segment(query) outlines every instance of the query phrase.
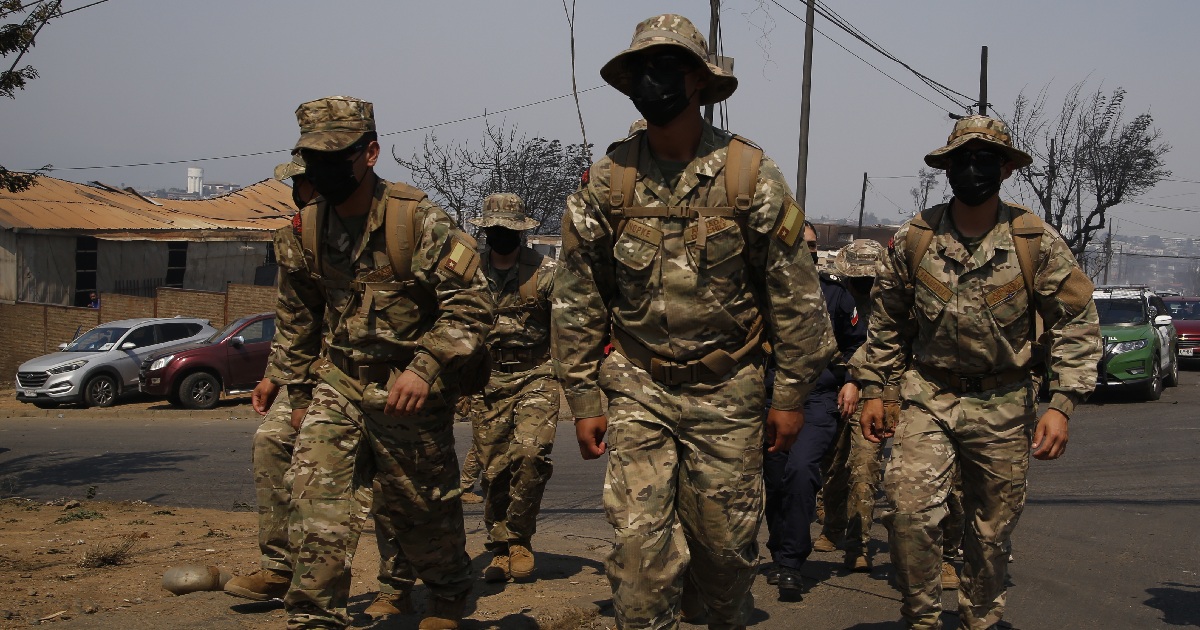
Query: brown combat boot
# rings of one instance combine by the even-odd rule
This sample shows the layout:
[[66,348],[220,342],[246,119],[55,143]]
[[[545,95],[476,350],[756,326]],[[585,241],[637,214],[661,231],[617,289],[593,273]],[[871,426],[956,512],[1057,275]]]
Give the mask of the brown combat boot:
[[837,550],[837,545],[824,534],[821,534],[819,538],[813,543],[813,550],[819,552],[832,552]]
[[941,573],[941,585],[943,590],[958,590],[960,583],[960,579],[953,565],[948,562],[943,562]]
[[506,582],[510,576],[510,555],[501,555],[498,551],[493,557],[490,564],[484,570],[483,574],[485,582],[493,583]]
[[461,496],[461,501],[465,504],[479,504],[483,502],[483,498],[478,494],[472,491],[464,491]]
[[409,592],[400,593],[396,592],[379,592],[370,606],[365,609],[364,613],[373,618],[382,618],[391,615],[406,615],[415,613],[415,609]]
[[528,580],[532,578],[535,568],[535,561],[533,553],[529,546],[518,544],[511,544],[509,550],[509,559],[510,563],[509,568],[510,574],[514,580]]
[[228,594],[257,601],[263,601],[284,597],[289,589],[292,574],[261,569],[249,575],[234,577],[225,584],[224,591]]
[[864,552],[854,552],[852,553],[847,553],[845,557],[845,564],[848,570],[855,572],[869,572],[871,569],[871,561],[869,556]]
[[454,599],[447,599],[431,594],[429,598],[428,612],[419,625],[419,630],[457,630],[466,608],[467,594],[465,593]]

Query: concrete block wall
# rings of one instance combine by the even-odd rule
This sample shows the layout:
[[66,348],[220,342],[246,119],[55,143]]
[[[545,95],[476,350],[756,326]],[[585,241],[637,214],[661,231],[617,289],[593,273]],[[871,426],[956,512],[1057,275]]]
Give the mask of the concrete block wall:
[[107,322],[126,319],[155,317],[155,298],[147,297],[131,296],[106,293],[101,298],[100,321]]
[[195,317],[209,320],[214,328],[223,328],[226,323],[225,311],[226,305],[226,294],[211,292],[160,287],[157,291],[157,304],[156,317],[171,317],[178,316]]
[[234,284],[229,284],[226,293],[226,306],[227,322],[231,322],[243,316],[265,312],[274,312],[276,307],[278,290],[274,287]]
[[100,312],[96,309],[73,307],[54,306],[46,305],[45,310],[46,329],[44,351],[48,353],[56,351],[59,344],[68,342],[96,326],[100,323]]
[[0,346],[4,347],[4,352],[0,352],[0,381],[10,386],[14,383],[17,369],[25,361],[45,354],[46,332],[45,305],[18,303],[12,304],[0,303]]

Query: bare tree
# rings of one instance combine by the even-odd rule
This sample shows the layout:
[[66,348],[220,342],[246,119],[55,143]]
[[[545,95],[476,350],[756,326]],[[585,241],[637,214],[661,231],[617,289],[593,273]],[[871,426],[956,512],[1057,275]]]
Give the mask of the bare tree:
[[915,210],[914,214],[920,212],[929,206],[929,197],[931,192],[936,185],[939,174],[939,171],[934,169],[927,169],[923,167],[918,170],[918,185],[909,191],[914,202]]
[[1045,219],[1061,233],[1074,254],[1082,258],[1093,240],[1106,226],[1107,210],[1120,203],[1132,201],[1172,173],[1165,169],[1163,158],[1170,149],[1148,111],[1125,121],[1125,90],[1118,88],[1106,95],[1101,89],[1084,96],[1085,82],[1079,82],[1069,90],[1057,114],[1046,115],[1048,85],[1031,100],[1022,93],[1017,97],[1009,125],[1016,146],[1034,156],[1034,166],[1016,172],[1018,185],[1033,196]]
[[393,155],[397,162],[411,173],[414,184],[430,193],[435,201],[454,216],[460,225],[469,228],[468,219],[479,215],[484,198],[494,192],[512,192],[523,198],[530,217],[542,222],[534,233],[559,234],[566,198],[578,188],[581,176],[590,164],[588,148],[581,144],[563,145],[560,141],[522,135],[515,127],[493,126],[489,123],[477,150],[464,143],[441,144],[434,135],[427,136],[421,150],[408,159]]
[[[36,69],[29,65],[17,68],[26,52],[35,45],[37,35],[49,20],[60,14],[61,0],[43,3],[21,19],[16,19],[35,3],[26,4],[21,0],[0,0],[0,20],[12,20],[0,25],[0,58],[6,58],[11,54],[15,54],[15,59],[7,70],[0,71],[0,94],[13,100],[18,90],[23,90],[27,82],[39,77]],[[13,172],[0,165],[0,187],[11,192],[21,192],[33,186],[39,173],[49,169],[49,164],[31,173]]]

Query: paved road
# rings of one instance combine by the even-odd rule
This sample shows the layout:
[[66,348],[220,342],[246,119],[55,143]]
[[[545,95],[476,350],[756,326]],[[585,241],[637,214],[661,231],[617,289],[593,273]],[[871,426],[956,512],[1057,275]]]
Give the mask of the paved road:
[[[1128,403],[1115,396],[1100,396],[1078,412],[1072,422],[1072,443],[1065,460],[1035,463],[1030,476],[1029,504],[1015,537],[1008,619],[1016,628],[1164,628],[1200,625],[1200,432],[1200,372],[1184,372],[1181,387],[1167,390],[1160,402]],[[42,499],[83,496],[88,486],[96,485],[99,500],[141,499],[159,504],[232,509],[252,503],[249,441],[255,421],[157,417],[88,419],[86,410],[54,418],[0,419],[0,496],[15,494]],[[847,574],[839,567],[840,554],[815,554],[804,571],[812,586],[802,603],[780,604],[762,580],[755,583],[758,628],[867,629],[896,627],[898,602],[887,582],[890,569],[880,541],[879,565],[872,574]],[[564,423],[557,444],[556,471],[545,497],[542,536],[611,539],[598,504],[604,464],[578,459],[571,429]],[[461,449],[468,439],[465,424],[457,432]],[[955,614],[944,615],[948,628],[958,627]],[[953,594],[946,596],[947,609],[954,610]],[[603,554],[603,544],[594,546],[596,559]],[[885,533],[877,526],[875,539],[882,541]],[[477,509],[468,510],[468,518],[478,519]]]

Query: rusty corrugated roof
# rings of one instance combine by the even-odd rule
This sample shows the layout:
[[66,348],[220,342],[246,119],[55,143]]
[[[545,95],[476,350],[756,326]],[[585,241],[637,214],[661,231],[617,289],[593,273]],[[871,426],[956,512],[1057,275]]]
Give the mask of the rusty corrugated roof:
[[187,235],[179,232],[203,231],[209,238],[227,232],[260,231],[264,240],[270,238],[269,232],[285,225],[294,211],[289,187],[273,179],[264,180],[225,196],[201,200],[147,199],[136,193],[101,184],[87,185],[40,175],[35,186],[18,194],[0,189],[0,228],[21,230],[56,231],[91,234],[101,237],[110,233],[129,237],[186,239]]

